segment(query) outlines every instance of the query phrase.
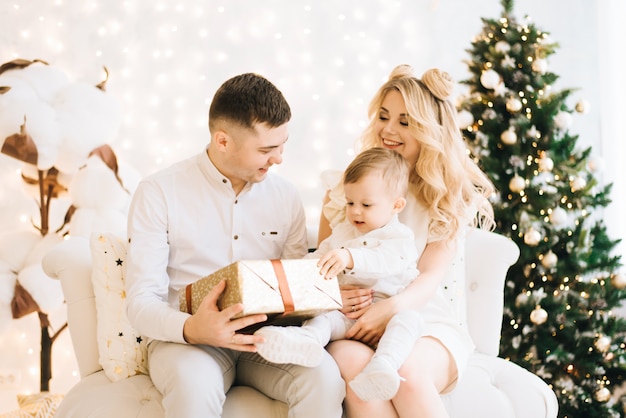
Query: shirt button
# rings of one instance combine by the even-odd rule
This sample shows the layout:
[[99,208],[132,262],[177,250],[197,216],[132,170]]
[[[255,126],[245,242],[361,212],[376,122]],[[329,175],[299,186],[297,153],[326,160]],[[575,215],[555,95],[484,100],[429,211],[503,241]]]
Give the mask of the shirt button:
[[234,239],[237,240],[238,239],[238,235],[234,235]]

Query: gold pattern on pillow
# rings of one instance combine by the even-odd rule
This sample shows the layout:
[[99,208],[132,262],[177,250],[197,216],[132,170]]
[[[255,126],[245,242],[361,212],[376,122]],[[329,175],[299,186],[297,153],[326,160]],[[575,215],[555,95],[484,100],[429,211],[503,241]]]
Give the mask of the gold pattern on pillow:
[[109,233],[93,233],[90,241],[92,257],[92,277],[96,306],[98,328],[97,335],[100,362],[106,375],[114,382],[137,374],[147,374],[147,351],[145,339],[134,330],[127,319],[126,312],[125,270],[126,250],[126,240]]

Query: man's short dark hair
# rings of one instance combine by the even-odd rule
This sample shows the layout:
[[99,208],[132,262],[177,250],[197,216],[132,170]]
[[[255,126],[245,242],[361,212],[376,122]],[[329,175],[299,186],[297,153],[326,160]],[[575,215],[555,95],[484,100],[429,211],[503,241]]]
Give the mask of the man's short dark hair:
[[290,107],[280,90],[266,78],[254,73],[246,73],[231,78],[222,84],[214,95],[209,112],[209,127],[213,130],[214,123],[221,119],[251,129],[255,124],[264,123],[273,128],[287,123],[291,118],[291,112]]

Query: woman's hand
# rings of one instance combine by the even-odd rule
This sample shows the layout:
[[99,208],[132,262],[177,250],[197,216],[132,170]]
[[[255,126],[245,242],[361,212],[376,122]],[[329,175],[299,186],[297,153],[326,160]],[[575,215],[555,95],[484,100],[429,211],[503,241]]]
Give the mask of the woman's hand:
[[350,328],[346,334],[346,339],[351,339],[360,341],[372,347],[376,346],[381,337],[384,332],[388,322],[395,313],[394,297],[379,301],[363,310],[355,324]]
[[364,310],[372,304],[374,291],[371,289],[366,289],[350,285],[345,285],[340,287],[343,307],[341,311],[348,319],[358,319],[365,312]]

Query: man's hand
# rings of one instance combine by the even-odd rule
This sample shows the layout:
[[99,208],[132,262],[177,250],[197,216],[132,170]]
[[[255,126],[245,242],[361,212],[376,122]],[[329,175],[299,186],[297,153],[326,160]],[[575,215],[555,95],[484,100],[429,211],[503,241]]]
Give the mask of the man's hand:
[[236,331],[251,325],[267,320],[267,316],[263,314],[257,314],[235,319],[231,319],[243,311],[243,304],[235,304],[219,312],[217,305],[217,300],[224,290],[226,285],[225,280],[216,285],[204,298],[195,313],[186,320],[183,330],[184,339],[191,344],[203,344],[218,347],[223,347],[241,351],[256,352],[255,344],[265,342],[261,336],[236,334]]
[[353,267],[353,260],[350,251],[346,249],[335,249],[328,252],[322,257],[320,259],[317,266],[320,267],[320,274],[324,276],[327,280],[335,277],[345,269]]

